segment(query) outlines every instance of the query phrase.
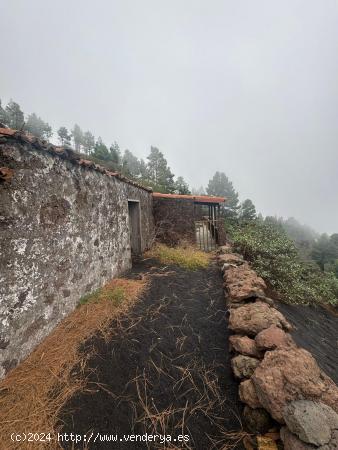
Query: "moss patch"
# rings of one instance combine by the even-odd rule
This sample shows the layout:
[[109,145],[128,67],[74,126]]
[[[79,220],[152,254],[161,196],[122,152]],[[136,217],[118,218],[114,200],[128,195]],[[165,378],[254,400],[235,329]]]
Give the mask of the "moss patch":
[[103,301],[110,301],[113,305],[117,306],[121,304],[125,300],[126,294],[125,290],[122,286],[110,285],[108,284],[102,288],[97,290],[92,293],[84,295],[80,300],[78,306],[80,306],[89,303],[97,303]]

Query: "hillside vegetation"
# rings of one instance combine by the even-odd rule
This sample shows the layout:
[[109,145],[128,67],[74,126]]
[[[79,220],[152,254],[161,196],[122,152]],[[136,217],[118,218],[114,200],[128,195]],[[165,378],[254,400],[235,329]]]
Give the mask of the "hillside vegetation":
[[295,244],[287,235],[285,230],[270,222],[257,219],[249,221],[228,221],[226,227],[227,231],[237,250],[242,253],[247,260],[251,261],[252,265],[259,275],[263,277],[273,290],[279,295],[281,299],[289,303],[328,303],[333,305],[338,303],[338,281],[333,272],[323,272],[314,260],[303,260]]

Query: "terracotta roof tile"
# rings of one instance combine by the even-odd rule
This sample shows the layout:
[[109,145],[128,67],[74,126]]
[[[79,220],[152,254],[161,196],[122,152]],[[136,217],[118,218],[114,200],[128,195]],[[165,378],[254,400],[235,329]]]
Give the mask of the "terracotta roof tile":
[[102,166],[99,165],[90,160],[83,159],[80,155],[70,148],[57,146],[39,138],[29,133],[8,128],[0,128],[0,138],[16,141],[20,143],[25,143],[37,150],[47,152],[68,160],[75,164],[83,166],[89,169],[97,171],[108,176],[115,177],[121,181],[152,193],[152,189],[144,186],[134,181],[127,178],[120,173],[111,171]]
[[158,198],[187,199],[193,200],[196,203],[223,203],[226,201],[226,197],[208,196],[198,196],[190,195],[170,194],[166,194],[162,193],[154,192],[152,197]]

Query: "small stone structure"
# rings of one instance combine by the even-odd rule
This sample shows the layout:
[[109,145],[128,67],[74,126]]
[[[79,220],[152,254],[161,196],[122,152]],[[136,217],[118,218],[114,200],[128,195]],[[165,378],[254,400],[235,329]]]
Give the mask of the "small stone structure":
[[170,194],[154,193],[153,197],[155,226],[157,238],[171,245],[176,244],[183,239],[195,243],[196,241],[196,222],[204,220],[209,234],[209,231],[216,243],[222,245],[225,241],[225,234],[224,223],[220,217],[220,206],[227,200],[223,197]]
[[[231,246],[227,245],[219,249],[218,261],[222,269],[226,299],[229,312],[229,328],[235,333],[230,338],[230,347],[235,355],[232,360],[232,366],[235,377],[239,379],[239,397],[245,405],[243,417],[249,431],[258,435],[268,433],[265,438],[271,441],[271,448],[278,448],[272,440],[282,439],[285,450],[331,450],[338,449],[338,387],[319,367],[316,361],[309,352],[297,346],[291,336],[292,327],[285,318],[276,308],[273,300],[265,296],[266,284],[241,256],[233,253]],[[278,433],[270,432],[279,429]]]
[[83,159],[71,150],[53,146],[30,135],[7,129],[0,129],[0,238],[1,246],[0,271],[0,378],[4,375],[28,354],[54,328],[57,323],[74,309],[82,296],[95,290],[131,266],[131,244],[139,253],[150,247],[154,234],[151,191],[121,176]]

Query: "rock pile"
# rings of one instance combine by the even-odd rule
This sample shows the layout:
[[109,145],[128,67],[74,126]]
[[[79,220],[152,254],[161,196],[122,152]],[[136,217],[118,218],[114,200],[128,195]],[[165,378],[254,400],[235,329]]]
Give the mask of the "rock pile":
[[[245,405],[243,416],[248,431],[258,434],[266,433],[283,443],[285,450],[308,450],[312,449],[329,450],[338,449],[338,388],[334,383],[319,367],[316,361],[309,352],[297,346],[291,336],[292,326],[276,308],[272,299],[266,297],[266,284],[240,255],[232,252],[231,246],[227,245],[219,248],[217,259],[223,273],[225,295],[229,312],[229,327],[234,333],[230,338],[230,351],[235,354],[232,359],[232,367],[235,377],[239,379],[239,397]],[[280,432],[274,433],[277,428]]]

